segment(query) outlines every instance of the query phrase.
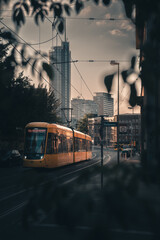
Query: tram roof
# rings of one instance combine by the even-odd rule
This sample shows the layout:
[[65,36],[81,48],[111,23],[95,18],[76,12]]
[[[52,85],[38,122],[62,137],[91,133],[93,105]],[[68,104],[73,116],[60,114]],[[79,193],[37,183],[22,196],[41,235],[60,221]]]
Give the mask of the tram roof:
[[[37,127],[46,128],[54,126],[55,127],[59,128],[63,130],[72,131],[72,129],[55,123],[40,122],[39,122],[31,122],[27,124],[26,127]],[[80,134],[85,136],[86,135],[87,137],[91,137],[90,136],[79,131],[75,130],[73,131],[77,134]]]

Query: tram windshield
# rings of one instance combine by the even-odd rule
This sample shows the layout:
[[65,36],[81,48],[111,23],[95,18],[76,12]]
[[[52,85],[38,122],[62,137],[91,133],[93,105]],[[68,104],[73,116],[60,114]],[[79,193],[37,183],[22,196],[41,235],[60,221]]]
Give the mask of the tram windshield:
[[26,158],[31,159],[39,159],[44,156],[45,144],[46,134],[47,130],[44,128],[28,128],[26,129],[25,144],[25,149],[24,153]]

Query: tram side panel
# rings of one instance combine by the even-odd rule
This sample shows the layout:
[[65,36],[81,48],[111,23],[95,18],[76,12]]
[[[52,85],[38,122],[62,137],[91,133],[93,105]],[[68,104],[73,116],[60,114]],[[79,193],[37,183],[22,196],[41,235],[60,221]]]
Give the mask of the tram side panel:
[[74,148],[74,152],[75,162],[77,162],[87,160],[87,148],[86,135],[82,133],[75,131],[74,134],[74,143],[75,141]]
[[[50,168],[57,167],[70,164],[73,163],[73,136],[72,131],[62,130],[64,129],[58,128],[57,128],[55,132],[54,129],[49,130],[48,135],[47,147],[46,156],[46,167]],[[52,150],[49,149],[51,148]],[[52,138],[51,136],[52,134]]]
[[87,153],[87,157],[88,161],[90,159],[92,159],[92,144],[91,137],[87,135],[86,137],[86,141]]

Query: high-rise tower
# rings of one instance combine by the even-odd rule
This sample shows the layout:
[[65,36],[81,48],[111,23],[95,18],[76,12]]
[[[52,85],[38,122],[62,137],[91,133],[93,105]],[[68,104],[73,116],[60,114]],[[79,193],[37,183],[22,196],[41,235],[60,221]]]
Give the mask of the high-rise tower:
[[69,42],[65,41],[63,42],[62,42],[61,46],[57,46],[52,49],[49,54],[50,62],[52,65],[54,69],[54,76],[53,85],[56,90],[55,89],[55,94],[56,98],[60,100],[59,114],[58,115],[62,120],[63,123],[67,121],[66,120],[64,114],[61,110],[61,108],[69,109],[68,110],[66,113],[66,116],[68,120],[69,118],[70,111],[69,113],[70,104],[71,86],[71,67],[70,63],[71,57],[71,53],[69,49]]
[[98,104],[99,108],[98,109],[98,115],[108,115],[108,117],[112,117],[114,114],[114,100],[111,96],[111,94],[103,92],[97,92],[95,96],[93,97],[94,101]]

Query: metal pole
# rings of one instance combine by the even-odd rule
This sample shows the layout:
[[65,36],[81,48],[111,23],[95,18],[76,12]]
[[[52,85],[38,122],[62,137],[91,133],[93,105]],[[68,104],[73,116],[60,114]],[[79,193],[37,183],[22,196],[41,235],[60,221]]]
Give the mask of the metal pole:
[[118,98],[117,105],[118,103],[117,110],[118,108],[117,121],[117,148],[118,146],[117,155],[117,162],[119,165],[119,63],[117,64],[118,66]]
[[117,98],[117,106],[118,104],[117,108],[118,112],[117,113],[117,149],[118,147],[117,152],[117,162],[119,165],[119,62],[117,62],[114,60],[113,60],[109,63],[112,65],[118,65],[118,83]]
[[103,188],[103,134],[104,122],[104,118],[105,117],[101,116],[101,191]]

